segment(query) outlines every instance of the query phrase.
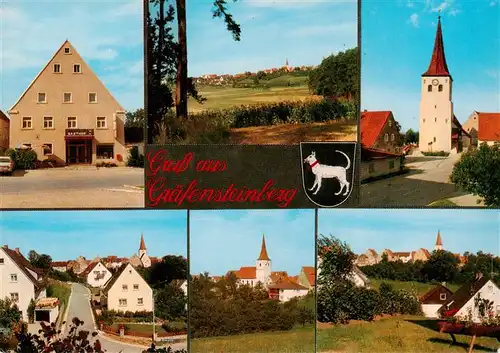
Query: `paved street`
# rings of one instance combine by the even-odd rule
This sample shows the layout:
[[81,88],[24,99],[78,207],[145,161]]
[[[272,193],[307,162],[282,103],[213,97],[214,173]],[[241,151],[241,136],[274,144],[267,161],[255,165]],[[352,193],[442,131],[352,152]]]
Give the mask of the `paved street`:
[[16,171],[13,176],[0,176],[0,204],[2,208],[105,208],[122,207],[127,208],[144,207],[144,195],[142,191],[130,187],[144,186],[144,169],[126,167],[108,168],[82,167],[80,168],[60,168],[25,171]]
[[[89,330],[91,332],[95,332],[96,330],[90,304],[90,291],[83,285],[74,283],[72,286],[72,293],[67,315],[66,321],[70,324],[73,318],[77,317],[85,323],[81,328],[85,330]],[[98,337],[102,345],[103,350],[110,353],[142,353],[145,348],[109,339],[101,334]],[[185,343],[172,344],[174,350],[183,348],[187,348]],[[69,329],[69,324],[64,332],[67,333]]]
[[[362,185],[360,191],[360,199],[361,207],[411,207],[426,206],[435,201],[445,198],[459,197],[467,194],[456,189],[454,185],[450,183],[449,178],[452,172],[454,164],[459,160],[460,155],[451,155],[447,158],[439,157],[416,157],[408,156],[406,159],[406,166],[412,170],[407,174],[377,181]],[[474,197],[469,196],[456,199],[457,200],[463,200],[472,206],[476,206]],[[462,204],[459,206],[467,206]]]

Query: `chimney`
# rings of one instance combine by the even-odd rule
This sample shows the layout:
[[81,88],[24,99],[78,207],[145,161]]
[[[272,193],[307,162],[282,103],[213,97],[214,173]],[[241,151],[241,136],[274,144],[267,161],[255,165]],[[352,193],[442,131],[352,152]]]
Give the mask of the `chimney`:
[[19,248],[15,248],[15,250],[19,255],[20,253],[20,249]]
[[8,246],[9,245],[4,245],[3,248],[5,249],[9,249]]

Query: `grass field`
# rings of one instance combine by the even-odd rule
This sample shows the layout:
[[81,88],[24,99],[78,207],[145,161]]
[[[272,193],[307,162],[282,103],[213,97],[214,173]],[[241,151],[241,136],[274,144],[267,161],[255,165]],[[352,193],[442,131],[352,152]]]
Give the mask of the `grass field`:
[[[432,288],[436,285],[428,283],[412,282],[407,282],[387,280],[375,279],[370,278],[371,285],[374,289],[378,290],[382,283],[386,283],[392,285],[394,289],[414,290],[421,296],[428,292]],[[460,286],[453,284],[447,284],[447,286],[451,291],[455,292]]]
[[[449,335],[439,333],[436,329],[436,322],[425,318],[408,316],[384,318],[373,322],[352,322],[347,325],[332,326],[319,324],[317,339],[317,352],[332,353],[430,353],[463,353],[467,351],[471,337],[457,335],[457,345],[451,346],[451,339]],[[496,352],[500,345],[495,338],[477,338],[474,352]]]
[[190,112],[197,112],[209,109],[223,109],[235,106],[284,101],[290,101],[303,100],[315,97],[309,93],[308,86],[303,85],[291,87],[273,87],[268,89],[258,88],[238,88],[210,86],[201,86],[197,87],[200,94],[207,99],[202,105],[190,98],[188,102],[188,108]]
[[307,353],[314,352],[314,325],[310,325],[303,327],[298,327],[290,331],[271,332],[250,334],[238,335],[225,337],[192,339],[190,353],[290,353]]
[[458,206],[457,204],[452,201],[448,199],[441,199],[443,200],[438,200],[428,205],[430,207],[434,207],[438,208],[445,207],[454,207]]

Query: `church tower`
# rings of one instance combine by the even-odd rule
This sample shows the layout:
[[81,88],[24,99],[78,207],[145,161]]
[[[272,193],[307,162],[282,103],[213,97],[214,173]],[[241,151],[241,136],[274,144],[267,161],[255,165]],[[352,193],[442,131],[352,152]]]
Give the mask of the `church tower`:
[[450,152],[452,148],[452,129],[454,117],[452,98],[452,77],[448,69],[445,55],[440,16],[439,15],[433,52],[429,66],[426,72],[421,76],[421,94],[419,124],[419,150],[422,152],[439,152],[441,151]]
[[145,244],[144,237],[143,239],[143,234],[141,234],[140,247],[139,246],[138,256],[141,262],[143,267],[148,268],[151,266],[151,260],[147,254],[147,250]]
[[267,253],[265,238],[263,234],[260,254],[256,262],[256,278],[257,282],[261,282],[264,285],[266,285],[270,277],[271,273],[271,261]]
[[443,250],[443,246],[441,237],[440,232],[439,230],[437,236],[436,241],[435,248],[434,248],[436,251]]

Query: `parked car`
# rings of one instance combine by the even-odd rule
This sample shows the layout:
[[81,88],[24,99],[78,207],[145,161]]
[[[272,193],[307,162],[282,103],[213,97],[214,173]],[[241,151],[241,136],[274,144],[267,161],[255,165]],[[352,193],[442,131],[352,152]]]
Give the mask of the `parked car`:
[[0,156],[0,173],[5,174],[11,175],[14,169],[14,162],[11,157],[7,156]]

